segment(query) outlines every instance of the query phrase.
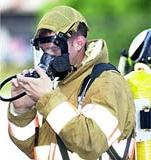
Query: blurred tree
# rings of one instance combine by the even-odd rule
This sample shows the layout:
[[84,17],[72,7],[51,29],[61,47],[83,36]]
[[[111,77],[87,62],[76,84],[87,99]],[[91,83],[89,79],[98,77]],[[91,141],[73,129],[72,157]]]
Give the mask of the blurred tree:
[[147,28],[151,28],[151,1],[147,0],[128,0],[124,1],[118,0],[112,0],[108,1],[104,0],[81,0],[83,1],[77,0],[54,0],[56,1],[51,1],[47,3],[42,6],[38,13],[39,17],[40,17],[49,9],[55,6],[62,5],[68,5],[80,11],[86,18],[90,26],[90,29],[89,38],[102,38],[106,40],[109,49],[110,57],[112,63],[117,64],[120,53],[123,48],[128,49],[129,46],[132,40],[135,36],[138,33]]

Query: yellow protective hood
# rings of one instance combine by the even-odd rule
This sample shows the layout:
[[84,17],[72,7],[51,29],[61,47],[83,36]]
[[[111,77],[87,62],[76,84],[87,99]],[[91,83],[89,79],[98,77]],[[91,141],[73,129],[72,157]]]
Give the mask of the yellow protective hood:
[[109,62],[108,51],[107,46],[105,41],[101,39],[97,40],[93,40],[88,42],[87,44],[87,48],[85,52],[85,56],[83,60],[80,65],[77,65],[76,67],[77,69],[78,70],[68,75],[61,83],[65,84],[65,83],[69,82],[78,77],[82,74],[87,70],[90,70],[91,73],[91,69],[95,64],[102,63],[107,63]]

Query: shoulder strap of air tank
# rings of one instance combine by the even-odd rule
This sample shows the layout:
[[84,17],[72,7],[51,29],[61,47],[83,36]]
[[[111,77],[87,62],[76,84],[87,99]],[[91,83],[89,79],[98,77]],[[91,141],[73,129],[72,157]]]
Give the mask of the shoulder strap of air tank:
[[101,63],[94,65],[94,66],[92,70],[91,74],[86,77],[85,78],[82,83],[78,97],[82,95],[83,92],[85,92],[84,95],[84,97],[86,93],[89,88],[95,79],[98,77],[105,71],[113,70],[114,71],[119,72],[115,66],[110,63]]

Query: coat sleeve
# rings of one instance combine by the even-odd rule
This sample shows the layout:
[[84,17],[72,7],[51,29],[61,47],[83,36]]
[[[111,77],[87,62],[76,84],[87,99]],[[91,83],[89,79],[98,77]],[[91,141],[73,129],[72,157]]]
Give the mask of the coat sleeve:
[[[111,144],[121,136],[124,129],[124,125],[121,125],[126,123],[126,120],[128,112],[128,106],[125,105],[125,112],[123,118],[119,115],[123,112],[121,108],[122,108],[121,104],[122,100],[118,101],[120,94],[122,99],[127,94],[125,89],[121,90],[118,86],[119,82],[113,83],[108,76],[107,80],[105,75],[104,78],[98,78],[91,86],[88,92],[87,97],[89,97],[88,102],[84,104],[82,110],[78,110],[76,106],[73,106],[64,94],[62,94],[59,88],[51,92],[49,96],[49,100],[43,106],[43,97],[39,100],[36,106],[39,112],[42,113],[55,132],[61,137],[68,149],[74,152],[78,153],[81,158],[89,160],[93,160],[97,159],[100,155],[108,149]],[[103,89],[103,94],[101,93]]]
[[18,115],[16,115],[12,114],[11,109],[12,106],[14,105],[10,104],[8,110],[8,129],[9,135],[11,139],[17,147],[25,153],[28,157],[33,158],[34,155],[33,154],[34,143],[35,135],[35,128],[36,112],[37,112],[35,108],[25,113]]

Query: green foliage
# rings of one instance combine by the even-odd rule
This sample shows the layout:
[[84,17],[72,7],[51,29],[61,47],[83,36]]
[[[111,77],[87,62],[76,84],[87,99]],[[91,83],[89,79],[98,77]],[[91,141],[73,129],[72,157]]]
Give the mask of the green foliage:
[[121,49],[128,49],[131,42],[136,35],[143,30],[149,28],[151,28],[151,1],[149,0],[109,0],[111,1],[103,0],[59,0],[57,1],[50,2],[44,5],[39,12],[40,17],[49,9],[50,9],[55,6],[62,5],[68,5],[73,7],[81,12],[86,18],[90,26],[90,29],[89,38],[93,39],[96,38],[102,38],[106,40],[108,47],[112,63],[117,64]]

